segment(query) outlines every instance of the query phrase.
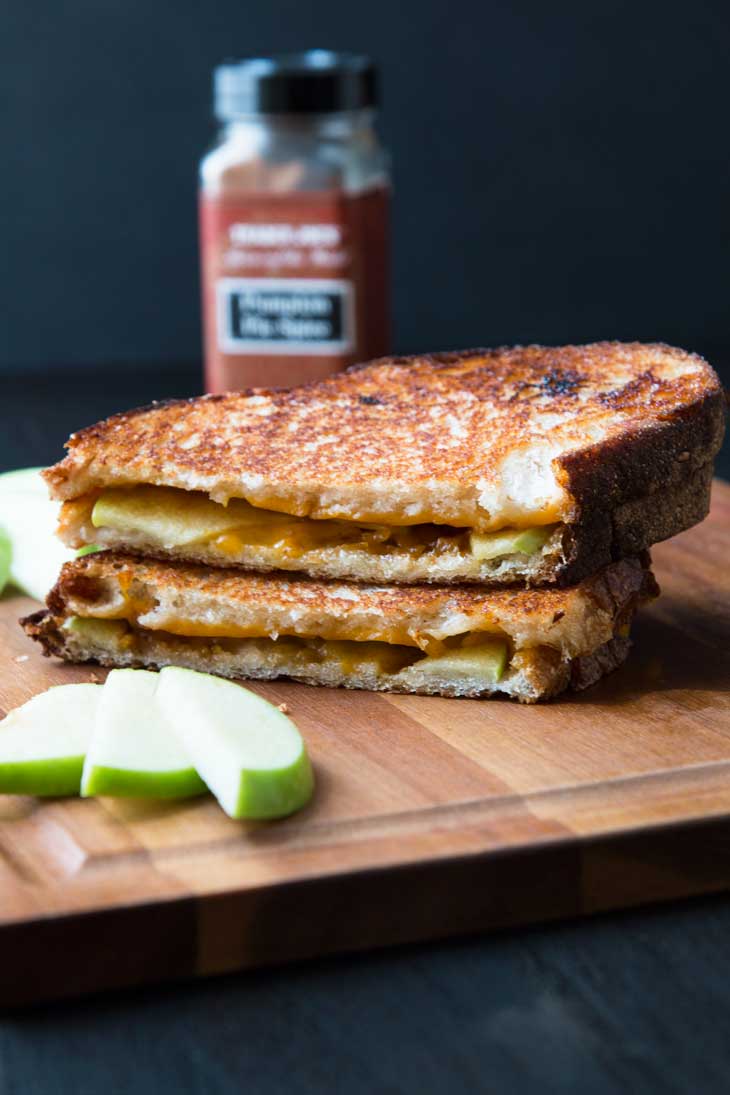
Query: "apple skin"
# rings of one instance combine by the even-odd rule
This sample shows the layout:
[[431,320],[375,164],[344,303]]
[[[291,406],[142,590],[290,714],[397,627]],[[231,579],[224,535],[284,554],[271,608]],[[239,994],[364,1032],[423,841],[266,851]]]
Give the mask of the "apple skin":
[[1,594],[8,581],[10,576],[12,549],[10,539],[4,529],[0,528],[0,592]]
[[81,558],[89,554],[96,553],[105,550],[100,545],[94,544],[87,544],[76,551],[75,558]]
[[98,765],[91,768],[86,777],[82,793],[84,797],[103,795],[118,797],[149,798],[183,798],[196,796],[207,792],[208,788],[195,770],[191,768],[175,771],[155,772],[116,768]]
[[287,768],[271,770],[248,770],[241,773],[238,798],[234,812],[230,815],[235,819],[267,820],[285,817],[298,811],[308,803],[312,796],[314,788],[314,777],[308,753],[304,749],[295,762]]
[[10,762],[0,763],[0,793],[6,794],[29,795],[41,797],[54,797],[78,795],[83,767],[84,755],[68,757],[18,762]]

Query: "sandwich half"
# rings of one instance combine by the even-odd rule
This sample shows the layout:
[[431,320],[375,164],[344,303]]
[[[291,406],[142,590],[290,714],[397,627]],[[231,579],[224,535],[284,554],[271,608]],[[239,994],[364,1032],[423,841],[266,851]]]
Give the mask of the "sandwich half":
[[476,697],[502,693],[528,703],[550,697],[570,687],[583,689],[622,662],[628,650],[630,624],[637,605],[659,593],[646,557],[622,560],[570,589],[490,591],[471,586],[379,586],[291,579],[284,574],[257,575],[240,571],[145,561],[110,552],[98,552],[66,564],[44,610],[22,621],[27,633],[42,644],[45,652],[73,661],[95,661],[107,666],[160,666],[175,664],[233,678],[272,679],[283,675],[311,684],[387,691]]
[[66,458],[45,474],[53,496],[63,502],[59,533],[66,544],[78,548],[91,543],[148,557],[262,571],[293,570],[315,577],[382,583],[572,584],[617,559],[636,554],[702,520],[708,511],[713,462],[724,431],[724,400],[718,377],[702,358],[662,345],[606,343],[562,348],[525,347],[381,360],[294,391],[255,391],[166,403],[118,415],[71,437]]

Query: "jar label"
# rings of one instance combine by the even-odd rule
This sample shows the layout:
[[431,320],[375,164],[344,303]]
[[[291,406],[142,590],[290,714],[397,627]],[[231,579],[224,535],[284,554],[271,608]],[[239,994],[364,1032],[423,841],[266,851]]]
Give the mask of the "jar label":
[[226,353],[239,353],[267,351],[304,354],[347,354],[355,345],[354,287],[351,281],[317,279],[220,278],[216,281],[218,347]]
[[219,391],[236,387],[290,385],[321,377],[355,362],[382,355],[388,351],[388,189],[382,186],[353,196],[340,192],[255,193],[233,196],[200,196],[202,274],[208,391]]

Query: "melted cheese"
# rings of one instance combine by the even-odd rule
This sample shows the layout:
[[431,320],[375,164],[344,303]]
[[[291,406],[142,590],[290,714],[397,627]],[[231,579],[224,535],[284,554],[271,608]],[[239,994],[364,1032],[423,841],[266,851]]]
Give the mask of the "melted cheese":
[[540,551],[554,530],[550,526],[532,530],[503,528],[497,532],[475,534],[467,529],[431,524],[401,525],[364,524],[345,520],[314,520],[258,508],[241,499],[232,499],[225,506],[198,492],[186,492],[175,488],[140,486],[105,490],[96,501],[87,498],[86,505],[94,529],[111,529],[129,537],[140,537],[167,550],[180,550],[197,545],[208,545],[229,560],[244,558],[247,547],[266,546],[284,562],[327,548],[365,552],[372,555],[393,552],[419,556],[427,552],[457,551],[481,559],[490,559],[517,553],[530,553],[525,544],[531,544],[534,552]]
[[[429,653],[415,649],[411,646],[379,641],[360,641],[284,636],[280,639],[261,637],[248,637],[263,660],[279,662],[283,672],[309,662],[324,662],[338,666],[346,677],[368,670],[382,676],[392,676],[417,665],[419,672],[437,676],[441,679],[459,679],[465,676],[482,678],[495,683],[501,678],[508,664],[508,645],[505,639],[488,639],[469,633],[460,644]],[[127,625],[123,620],[86,617],[71,617],[64,625],[93,646],[118,649],[122,651],[133,650],[136,642],[145,629]],[[237,641],[241,636],[217,635],[223,641]],[[199,633],[190,637],[202,642],[211,635]],[[159,633],[161,637],[186,633],[169,631]],[[223,649],[214,644],[214,652]]]
[[82,591],[70,591],[67,597],[68,610],[75,616],[106,621],[121,621],[149,632],[163,632],[187,638],[224,639],[308,639],[362,643],[374,642],[415,648],[431,655],[439,655],[451,650],[506,637],[497,623],[481,613],[477,628],[469,629],[468,619],[461,619],[462,630],[434,626],[432,630],[420,630],[404,620],[388,619],[374,615],[366,620],[356,616],[332,614],[325,618],[299,619],[285,627],[265,613],[258,619],[249,617],[246,623],[237,619],[234,608],[228,618],[211,620],[203,608],[201,614],[182,611],[153,598],[129,574],[119,574],[115,593],[99,598],[94,591],[87,597]]
[[[122,603],[109,607],[96,607],[92,604],[86,605],[71,599],[69,603],[78,614],[92,612],[93,618],[114,621],[123,621],[150,631],[158,631],[191,638],[223,638],[228,639],[279,638],[260,623],[243,625],[231,620],[212,623],[162,611],[144,600],[122,591]],[[305,630],[282,633],[284,637],[363,643],[374,642],[411,647],[432,654],[439,654],[452,647],[472,644],[481,640],[482,636],[500,634],[499,630],[487,631],[482,620],[480,632],[467,632],[445,639],[441,639],[394,622],[367,626],[344,617],[332,617],[319,623],[316,632]]]

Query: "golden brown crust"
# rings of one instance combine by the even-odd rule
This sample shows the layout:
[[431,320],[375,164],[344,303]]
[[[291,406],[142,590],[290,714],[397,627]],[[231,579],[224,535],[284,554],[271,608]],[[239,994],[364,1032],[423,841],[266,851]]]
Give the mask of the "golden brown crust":
[[[173,567],[106,552],[83,557],[65,565],[48,599],[49,616],[59,623],[71,616],[110,618],[125,617],[144,630],[174,633],[183,621],[186,634],[321,637],[333,639],[373,639],[412,646],[472,631],[486,631],[506,637],[514,651],[541,646],[552,649],[564,660],[589,654],[613,638],[625,617],[640,603],[658,592],[647,558],[619,561],[571,590],[514,590],[484,591],[476,587],[374,586],[288,579],[285,575],[259,575],[195,567]],[[28,632],[38,639],[37,616],[23,622]]]
[[705,503],[674,508],[656,520],[665,488],[689,495],[700,473],[706,482],[725,427],[721,384],[709,365],[697,356],[662,345],[600,343],[587,346],[548,348],[535,346],[384,359],[293,391],[262,390],[160,404],[116,416],[72,436],[67,457],[45,474],[55,497],[68,500],[106,485],[142,482],[210,492],[214,497],[241,496],[257,504],[301,515],[359,517],[371,513],[399,524],[426,520],[487,528],[491,509],[499,510],[505,495],[505,468],[511,459],[542,452],[568,521],[576,525],[569,554],[555,577],[571,582],[628,550],[619,519],[623,506],[644,499],[647,503],[628,540],[636,551],[687,526],[704,513]]
[[114,551],[159,561],[236,569],[266,573],[277,570],[300,572],[314,578],[388,584],[476,584],[487,587],[556,585],[562,588],[580,581],[614,560],[640,554],[643,549],[703,520],[709,510],[713,468],[711,463],[696,470],[684,481],[606,511],[584,525],[560,527],[545,550],[535,555],[517,555],[480,563],[464,548],[442,553],[429,551],[412,559],[407,553],[370,553],[364,549],[328,547],[299,551],[288,560],[277,546],[240,543],[239,556],[218,549],[214,543],[194,543],[177,548],[166,548],[148,536],[92,527],[88,507],[79,501],[62,504],[59,534],[66,545],[77,548],[92,541]]
[[337,660],[281,663],[265,645],[252,640],[223,644],[201,639],[183,639],[178,636],[157,632],[132,631],[122,643],[79,640],[48,612],[39,612],[25,621],[27,633],[42,643],[46,656],[55,655],[70,661],[92,661],[110,668],[162,668],[167,665],[175,665],[240,680],[267,680],[287,676],[306,684],[330,687],[362,688],[375,691],[445,695],[453,698],[507,696],[527,704],[551,698],[568,688],[582,690],[618,667],[626,657],[630,644],[627,638],[611,639],[592,654],[566,660],[544,657],[547,651],[533,651],[530,663],[493,686],[476,677],[469,679],[435,679],[431,674],[405,678],[400,674],[380,672],[361,663],[358,669],[345,669]]
[[[240,679],[270,679],[284,675],[307,683],[386,691],[465,696],[505,694],[527,703],[555,696],[568,687],[582,689],[616,667],[628,653],[628,628],[638,604],[658,591],[646,559],[621,561],[574,590],[490,594],[472,589],[388,588],[308,582],[292,583],[282,576],[248,576],[186,568],[167,568],[105,553],[68,563],[49,599],[49,609],[21,621],[27,633],[41,644],[45,653],[73,661],[95,661],[108,666],[160,666],[175,664]],[[317,624],[345,624],[340,637],[348,638],[348,624],[409,627],[422,634],[437,633],[445,626],[452,633],[494,624],[507,639],[512,659],[497,686],[478,673],[455,678],[445,671],[437,675],[419,650],[400,661],[404,646],[393,647],[397,662],[392,669],[373,661],[368,642],[335,643],[329,656],[315,638],[314,654],[306,646],[260,638],[231,638],[200,635],[182,636],[168,631],[168,607],[184,619],[221,623],[226,617],[241,624],[247,611],[275,635],[317,635]],[[139,605],[133,621],[94,631],[64,626],[71,614],[104,617],[121,589]],[[345,661],[334,648],[349,647]]]
[[[673,478],[668,475],[664,482],[657,474],[657,486],[649,493],[610,504],[603,511],[597,503],[600,492],[595,498],[591,490],[577,517],[578,524],[566,526],[565,562],[556,568],[554,580],[561,586],[576,583],[611,561],[634,555],[697,524],[705,518],[709,511],[714,467],[710,462]],[[604,462],[604,474],[622,462],[617,454],[607,454]]]
[[164,590],[180,597],[189,594],[232,605],[252,613],[270,611],[274,606],[284,611],[301,611],[304,605],[314,605],[321,616],[341,619],[365,611],[386,620],[408,618],[429,619],[438,617],[445,610],[468,619],[495,618],[539,622],[541,627],[554,619],[594,611],[597,607],[613,609],[635,593],[656,595],[648,558],[623,560],[569,589],[514,589],[483,590],[474,586],[433,586],[423,585],[379,586],[307,579],[276,573],[267,575],[185,565],[171,565],[110,552],[97,552],[66,563],[48,598],[48,606],[55,614],[64,614],[69,598],[78,597],[94,601],[99,582],[110,581],[120,588],[129,588],[131,582],[149,587],[158,597]]
[[625,661],[629,651],[631,643],[629,638],[625,636],[616,636],[591,654],[574,659],[570,666],[570,686],[573,690],[578,691],[586,689],[603,677],[612,672]]

